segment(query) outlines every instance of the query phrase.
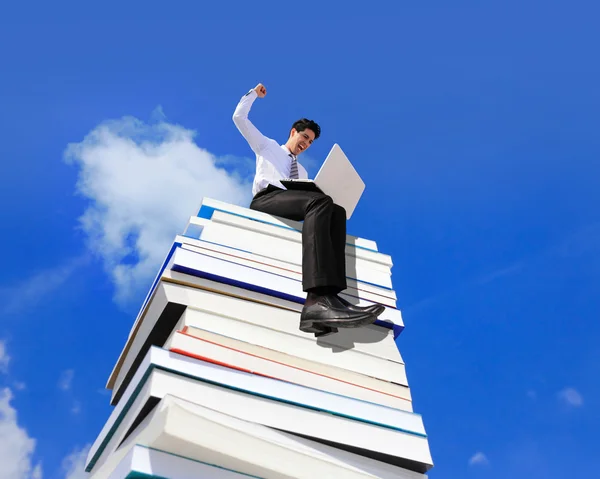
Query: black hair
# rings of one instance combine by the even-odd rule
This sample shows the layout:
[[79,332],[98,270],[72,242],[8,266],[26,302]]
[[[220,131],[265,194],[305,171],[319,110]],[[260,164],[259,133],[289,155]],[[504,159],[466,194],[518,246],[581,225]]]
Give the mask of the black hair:
[[315,140],[319,138],[321,131],[320,127],[317,123],[312,120],[307,119],[303,118],[298,120],[292,125],[292,129],[296,129],[296,131],[301,132],[305,130],[305,129],[309,129],[314,132],[315,136]]

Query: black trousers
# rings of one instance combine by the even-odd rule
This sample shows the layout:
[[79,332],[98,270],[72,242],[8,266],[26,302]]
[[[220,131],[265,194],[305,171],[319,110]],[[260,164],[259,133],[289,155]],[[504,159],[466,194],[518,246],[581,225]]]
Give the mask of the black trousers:
[[304,221],[302,236],[303,255],[302,260],[303,288],[304,292],[317,287],[327,287],[339,292],[347,288],[345,255],[346,235],[346,213],[344,208],[333,203],[331,197],[318,192],[294,190],[284,190],[270,185],[255,196],[250,205],[251,209],[277,216],[297,221]]

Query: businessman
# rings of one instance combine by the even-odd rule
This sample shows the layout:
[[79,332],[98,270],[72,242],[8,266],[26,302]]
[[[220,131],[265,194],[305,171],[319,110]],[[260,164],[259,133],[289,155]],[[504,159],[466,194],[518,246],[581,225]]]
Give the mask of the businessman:
[[337,295],[346,288],[345,246],[346,242],[346,212],[342,207],[333,203],[332,198],[320,192],[285,189],[280,180],[288,178],[308,178],[307,172],[297,160],[298,156],[308,149],[320,135],[320,126],[313,121],[303,118],[293,123],[286,143],[282,145],[262,134],[247,118],[255,99],[265,97],[267,92],[263,84],[259,84],[242,97],[234,112],[233,121],[256,155],[256,171],[252,191],[254,196],[249,208],[273,215],[298,221],[304,221],[302,236],[303,255],[302,260],[303,290],[308,294],[301,315],[300,330],[320,336],[336,332],[338,327],[352,328],[372,323],[384,310],[384,306],[357,307]]

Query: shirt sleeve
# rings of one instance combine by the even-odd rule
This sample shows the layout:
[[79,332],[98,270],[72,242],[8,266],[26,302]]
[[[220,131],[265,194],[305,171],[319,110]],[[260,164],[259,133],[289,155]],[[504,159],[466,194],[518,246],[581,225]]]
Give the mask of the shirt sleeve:
[[240,132],[247,141],[254,152],[258,154],[268,145],[270,140],[266,137],[252,124],[248,118],[248,114],[252,105],[257,97],[256,91],[252,90],[243,97],[238,104],[233,115],[233,121]]

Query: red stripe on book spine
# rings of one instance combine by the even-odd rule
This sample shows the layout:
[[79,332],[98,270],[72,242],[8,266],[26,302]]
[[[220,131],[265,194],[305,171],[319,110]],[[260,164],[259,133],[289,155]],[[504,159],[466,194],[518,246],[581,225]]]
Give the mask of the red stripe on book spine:
[[222,366],[232,369],[241,371],[264,377],[271,379],[278,380],[282,379],[270,376],[248,369],[232,365],[224,362],[218,361],[208,357],[202,356],[186,351],[176,348],[169,349],[171,352],[179,354],[196,359]]
[[[381,394],[399,399],[404,401],[411,402],[409,399],[404,398],[382,391],[371,388],[320,373],[284,363],[247,352],[225,345],[189,334],[186,325],[185,331],[178,331],[177,333],[191,338],[195,340],[202,341],[249,356],[257,358],[294,369],[330,379],[336,381],[353,386]],[[275,379],[282,380],[281,378],[276,378],[248,370],[224,364],[228,367]],[[179,354],[183,354],[189,356],[193,356],[193,353],[183,352]],[[208,360],[217,364],[219,363],[213,360]],[[179,350],[171,349],[174,352],[179,352]]]

